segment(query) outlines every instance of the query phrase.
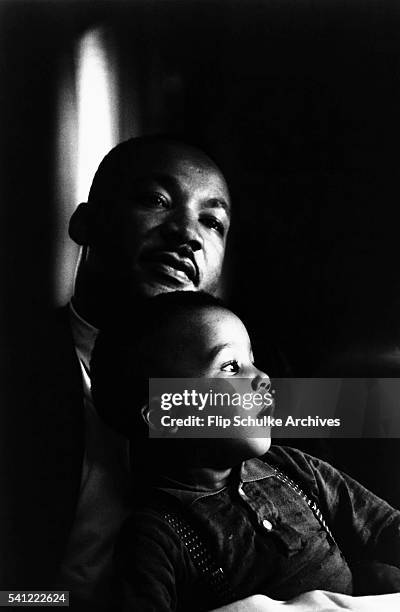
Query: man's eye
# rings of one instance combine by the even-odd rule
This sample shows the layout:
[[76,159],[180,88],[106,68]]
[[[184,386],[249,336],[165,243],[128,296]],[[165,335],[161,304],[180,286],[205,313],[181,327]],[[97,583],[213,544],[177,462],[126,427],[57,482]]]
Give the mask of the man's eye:
[[162,194],[156,192],[147,193],[139,194],[136,199],[142,205],[146,207],[153,208],[169,208],[170,204],[169,200]]
[[221,366],[221,371],[237,374],[239,372],[240,368],[238,362],[235,360],[233,360],[228,362]]
[[224,236],[225,232],[225,227],[223,223],[216,217],[212,216],[206,216],[202,218],[202,222],[205,226],[215,230],[222,236]]

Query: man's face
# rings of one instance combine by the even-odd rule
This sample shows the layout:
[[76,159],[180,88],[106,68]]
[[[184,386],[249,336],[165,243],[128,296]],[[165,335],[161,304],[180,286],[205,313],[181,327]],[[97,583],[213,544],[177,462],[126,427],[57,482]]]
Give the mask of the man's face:
[[230,219],[230,205],[228,189],[220,172],[208,159],[195,149],[179,145],[162,143],[143,146],[143,152],[126,171],[115,193],[108,194],[103,203],[94,203],[94,210],[99,209],[95,240],[90,244],[86,264],[100,281],[105,283],[104,290],[126,290],[146,296],[153,296],[164,292],[180,290],[194,290],[215,291],[220,277]]

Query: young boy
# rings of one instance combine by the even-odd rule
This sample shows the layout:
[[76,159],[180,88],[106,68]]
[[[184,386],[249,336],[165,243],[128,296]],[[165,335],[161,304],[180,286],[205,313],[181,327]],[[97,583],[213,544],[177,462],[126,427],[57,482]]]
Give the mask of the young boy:
[[246,379],[252,392],[268,390],[269,378],[254,365],[250,341],[246,329],[240,319],[214,298],[202,293],[181,292],[162,295],[147,301],[131,322],[124,316],[122,324],[100,334],[92,358],[92,393],[96,407],[108,423],[132,440],[133,458],[133,513],[122,531],[116,549],[116,563],[124,585],[125,610],[139,611],[208,610],[261,593],[277,600],[287,600],[314,589],[322,589],[348,595],[363,594],[357,585],[356,566],[365,578],[372,568],[383,577],[379,586],[380,592],[392,592],[399,587],[400,545],[400,514],[349,477],[324,462],[291,448],[270,447],[270,434],[267,428],[263,437],[246,437],[244,428],[239,437],[207,439],[203,438],[178,439],[179,426],[170,429],[168,439],[148,439],[148,430],[159,426],[148,395],[148,378],[173,378]]

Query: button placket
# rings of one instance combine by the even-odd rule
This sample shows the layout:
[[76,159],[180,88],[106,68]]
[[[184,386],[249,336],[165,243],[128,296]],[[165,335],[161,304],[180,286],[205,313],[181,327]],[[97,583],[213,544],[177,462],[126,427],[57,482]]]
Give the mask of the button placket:
[[267,519],[263,519],[262,522],[262,526],[268,531],[272,531],[273,527],[272,523]]
[[269,532],[273,530],[273,525],[271,521],[266,517],[267,512],[266,511],[266,504],[264,499],[261,503],[257,503],[257,499],[252,499],[248,496],[244,490],[243,486],[244,482],[241,482],[238,488],[238,492],[240,496],[246,503],[250,508],[256,515],[258,524],[265,530]]
[[238,494],[239,492],[240,497],[248,503],[251,501],[250,499],[244,491],[243,489],[243,485],[242,481],[239,485],[238,490]]

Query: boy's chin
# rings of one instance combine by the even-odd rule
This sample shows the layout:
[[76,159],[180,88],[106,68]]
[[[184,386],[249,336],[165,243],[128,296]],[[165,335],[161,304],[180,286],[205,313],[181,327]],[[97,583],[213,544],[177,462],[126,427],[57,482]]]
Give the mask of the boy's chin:
[[263,438],[248,438],[247,443],[249,450],[249,455],[248,459],[253,458],[260,457],[264,455],[269,449],[271,445],[271,437],[265,437]]
[[[246,460],[263,456],[269,450],[271,443],[271,437],[253,438],[247,438],[196,439],[188,439],[164,440],[168,445],[161,454],[165,463],[167,456],[169,463],[175,462],[177,466],[182,466],[182,459],[184,456],[186,465],[201,467],[207,466],[217,469],[226,469],[234,467]],[[156,442],[162,442],[160,439]]]
[[257,453],[252,456],[257,457],[258,457],[263,455],[269,451],[271,444],[271,439],[272,438],[269,437],[265,438],[255,438],[251,439],[252,447],[253,449],[254,447],[254,452]]
[[224,439],[225,443],[221,449],[219,455],[225,464],[226,467],[230,466],[231,467],[249,459],[260,457],[267,453],[271,445],[271,437],[262,437],[264,438]]

